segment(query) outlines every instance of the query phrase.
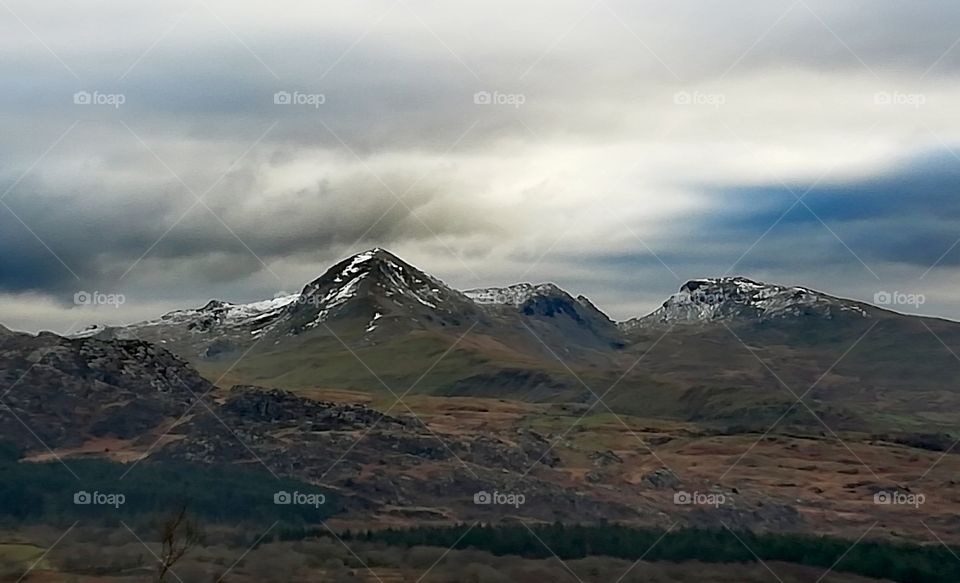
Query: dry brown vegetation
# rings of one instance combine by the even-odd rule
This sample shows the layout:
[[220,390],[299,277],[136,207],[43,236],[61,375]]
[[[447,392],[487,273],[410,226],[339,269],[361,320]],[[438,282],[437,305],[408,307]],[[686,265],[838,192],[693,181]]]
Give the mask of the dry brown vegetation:
[[[823,434],[798,435],[749,433],[724,435],[690,423],[612,415],[598,407],[581,419],[586,407],[535,404],[497,399],[412,396],[404,401],[442,437],[446,434],[491,433],[507,437],[519,427],[530,427],[544,434],[555,446],[553,451],[564,461],[559,468],[538,467],[533,473],[611,501],[658,511],[682,519],[684,512],[695,512],[700,525],[709,524],[710,514],[672,504],[673,488],[659,488],[649,480],[660,472],[677,477],[677,489],[724,492],[739,505],[782,505],[797,510],[796,530],[856,539],[876,522],[870,536],[936,543],[927,526],[946,542],[960,542],[960,525],[949,517],[960,514],[960,492],[957,488],[960,460],[956,454],[930,451],[877,440],[862,434],[833,434],[824,428]],[[924,503],[917,507],[874,504],[875,491],[899,490],[924,495]],[[643,517],[632,517],[633,522],[664,526],[653,511],[646,523]],[[621,461],[608,463],[598,462],[597,453],[612,452]],[[374,401],[373,406],[387,408],[393,401]],[[590,473],[603,479],[599,484],[589,482]],[[361,525],[348,519],[344,524]]]

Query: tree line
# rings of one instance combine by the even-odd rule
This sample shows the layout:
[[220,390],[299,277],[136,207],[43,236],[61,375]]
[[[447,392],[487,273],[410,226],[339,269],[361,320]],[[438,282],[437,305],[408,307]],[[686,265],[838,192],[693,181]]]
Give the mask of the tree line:
[[[940,545],[904,544],[875,540],[854,541],[831,537],[795,534],[756,533],[688,528],[666,531],[611,524],[577,525],[556,523],[543,525],[465,525],[375,530],[342,533],[346,541],[382,542],[392,546],[417,547],[421,546],[488,551],[496,555],[515,555],[527,558],[549,558],[554,554],[565,560],[597,556],[605,556],[633,560],[681,562],[694,560],[709,563],[747,563],[761,561],[780,561],[907,583],[955,583],[960,580],[960,562],[956,557],[957,551]],[[285,529],[280,536],[292,539],[301,536],[328,536],[323,531],[312,529]]]
[[0,445],[0,522],[11,525],[32,523],[69,524],[79,519],[87,523],[118,524],[120,520],[135,521],[165,514],[172,508],[186,506],[192,515],[206,523],[244,524],[271,524],[275,521],[290,524],[318,524],[336,511],[337,501],[330,493],[298,480],[276,477],[263,469],[246,468],[228,464],[193,464],[181,462],[146,460],[136,466],[100,459],[68,459],[66,467],[58,462],[26,463],[18,461],[19,453],[8,445]]

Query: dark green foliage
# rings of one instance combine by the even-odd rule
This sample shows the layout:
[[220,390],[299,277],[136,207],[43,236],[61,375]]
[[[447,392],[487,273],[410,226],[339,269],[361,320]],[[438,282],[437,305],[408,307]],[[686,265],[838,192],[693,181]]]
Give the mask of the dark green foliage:
[[0,463],[5,462],[18,460],[22,457],[23,453],[20,447],[13,443],[8,441],[0,441]]
[[[517,555],[527,558],[550,558],[554,552],[563,560],[600,555],[632,560],[681,562],[695,560],[711,563],[735,563],[763,561],[778,561],[817,567],[906,583],[955,583],[960,580],[960,563],[951,550],[941,546],[920,546],[877,541],[862,541],[854,546],[854,541],[807,535],[736,533],[724,530],[679,529],[668,532],[614,525],[589,526],[557,524],[530,526],[536,537],[523,525],[427,527],[404,530],[391,529],[358,533],[344,533],[344,539],[379,542],[406,547],[431,546],[445,548],[486,550],[497,555]],[[322,532],[313,529],[299,531],[300,536],[323,536]],[[297,538],[297,531],[288,528],[281,536],[290,539]]]
[[[71,523],[76,520],[95,521],[110,524],[159,516],[185,504],[192,515],[206,523],[271,524],[275,521],[292,524],[316,524],[335,512],[336,502],[328,494],[324,503],[318,507],[300,504],[274,504],[274,495],[278,492],[322,493],[320,489],[300,481],[289,479],[278,479],[264,470],[240,468],[228,465],[208,465],[144,461],[124,476],[130,465],[103,460],[69,460],[69,467],[77,477],[59,463],[17,463],[0,449],[0,520],[9,523]],[[98,504],[75,504],[74,495],[82,491],[92,495],[96,492],[102,495],[122,494],[125,500],[118,506]]]

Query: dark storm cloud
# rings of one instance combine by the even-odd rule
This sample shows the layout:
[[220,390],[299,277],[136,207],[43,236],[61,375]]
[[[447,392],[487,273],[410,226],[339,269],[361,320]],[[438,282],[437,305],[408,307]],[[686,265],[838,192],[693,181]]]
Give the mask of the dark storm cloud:
[[166,264],[199,279],[237,279],[265,268],[261,261],[316,256],[318,250],[354,245],[393,244],[449,233],[465,234],[491,228],[481,220],[461,221],[459,208],[441,205],[430,207],[437,195],[427,183],[405,196],[401,204],[387,186],[401,193],[400,183],[387,176],[385,185],[371,175],[346,175],[263,203],[234,193],[256,189],[246,176],[232,176],[223,190],[207,195],[205,205],[192,206],[197,200],[171,183],[168,190],[137,193],[136,198],[94,189],[66,197],[52,193],[38,180],[31,180],[5,199],[11,210],[0,207],[0,291],[55,291],[58,295],[90,285],[118,285],[120,279],[145,253],[152,264]]
[[[935,264],[949,266],[960,264],[960,251],[947,253],[960,236],[960,160],[941,150],[912,158],[874,176],[835,182],[824,181],[815,185],[771,183],[716,191],[717,205],[698,230],[716,241],[735,241],[746,244],[757,239],[772,225],[778,224],[744,261],[742,267],[769,267],[789,257],[793,265],[799,262],[851,263],[857,260],[842,248],[845,243],[866,263],[899,263],[925,271]],[[804,204],[793,204],[798,200],[788,189],[799,195],[809,190],[803,197]],[[823,223],[837,234],[835,238]]]
[[[826,181],[807,196],[808,204],[847,244],[884,275],[891,264],[921,270],[952,244],[958,208],[949,183],[957,178],[949,159],[926,158],[891,172],[881,162],[941,142],[960,142],[952,107],[959,97],[960,46],[953,50],[960,5],[952,2],[746,0],[736,5],[708,0],[683,0],[657,5],[624,0],[472,3],[366,1],[334,4],[277,1],[269,7],[242,1],[140,3],[9,0],[19,17],[0,20],[0,130],[0,191],[13,187],[5,200],[28,227],[0,206],[0,305],[29,306],[35,295],[4,305],[3,293],[37,292],[62,301],[78,288],[126,289],[144,305],[159,299],[197,305],[213,295],[243,301],[298,287],[343,255],[375,244],[402,248],[406,258],[462,288],[517,279],[555,279],[621,317],[634,316],[688,278],[722,274],[728,268],[829,288],[842,285],[859,263],[804,207],[795,208],[739,265],[734,263],[794,199],[763,173],[786,176],[800,190],[832,163],[858,168],[860,179],[843,183]],[[920,93],[928,99],[926,108],[875,110],[870,101],[876,91]],[[123,94],[120,108],[76,106],[71,97],[79,90]],[[677,105],[677,91],[722,95],[723,108]],[[275,104],[275,92],[323,94],[320,107]],[[523,96],[519,107],[475,103],[479,91]],[[206,199],[168,231],[196,200],[171,172]],[[944,269],[960,264],[960,251],[943,258]],[[74,122],[77,126],[46,155],[47,148]],[[830,141],[837,133],[850,139],[840,147]],[[58,318],[47,305],[45,322]]]

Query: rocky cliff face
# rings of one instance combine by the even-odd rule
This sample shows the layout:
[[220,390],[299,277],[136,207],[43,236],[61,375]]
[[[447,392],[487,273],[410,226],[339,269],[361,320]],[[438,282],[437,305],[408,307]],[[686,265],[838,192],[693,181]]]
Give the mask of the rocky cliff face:
[[179,415],[190,403],[213,388],[181,359],[168,351],[143,341],[125,340],[68,339],[49,333],[35,335],[7,333],[0,335],[0,386],[5,387],[0,410],[0,434],[27,449],[67,447],[77,445],[92,437],[111,436],[126,439],[142,435],[171,415]]

